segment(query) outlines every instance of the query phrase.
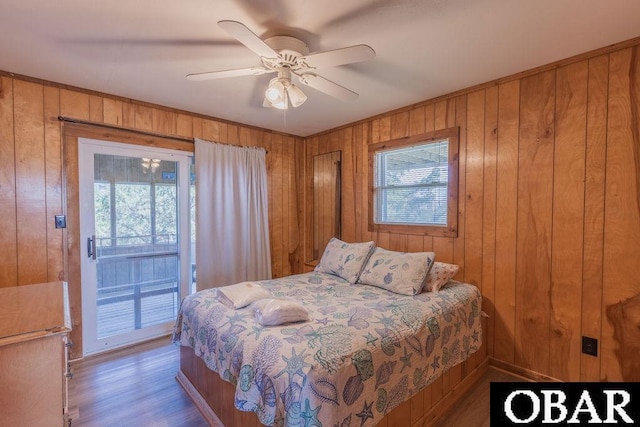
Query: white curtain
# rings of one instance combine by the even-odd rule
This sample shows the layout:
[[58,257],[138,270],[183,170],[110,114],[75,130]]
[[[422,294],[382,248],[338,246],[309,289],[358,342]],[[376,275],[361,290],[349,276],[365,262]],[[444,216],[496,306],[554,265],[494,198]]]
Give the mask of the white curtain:
[[249,280],[271,279],[271,264],[268,219],[268,201],[265,150],[260,148],[240,147],[210,142],[195,138],[196,195],[196,254],[197,286],[198,290],[227,285]]

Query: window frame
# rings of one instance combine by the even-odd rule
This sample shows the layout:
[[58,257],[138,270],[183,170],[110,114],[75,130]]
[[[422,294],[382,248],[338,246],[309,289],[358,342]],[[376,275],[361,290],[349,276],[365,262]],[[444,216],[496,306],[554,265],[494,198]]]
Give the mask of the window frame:
[[[421,134],[368,145],[369,178],[368,205],[368,231],[373,232],[387,232],[424,235],[443,237],[458,237],[458,194],[459,172],[459,126]],[[448,139],[448,174],[447,197],[447,226],[415,224],[379,224],[374,222],[375,166],[375,155],[380,152],[405,148],[443,141]]]

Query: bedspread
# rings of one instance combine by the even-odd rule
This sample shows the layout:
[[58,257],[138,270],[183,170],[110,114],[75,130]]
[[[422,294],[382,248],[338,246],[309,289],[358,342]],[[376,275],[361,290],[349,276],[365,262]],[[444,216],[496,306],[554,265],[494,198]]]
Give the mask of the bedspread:
[[244,411],[255,411],[262,424],[280,426],[374,426],[385,414],[428,385],[444,371],[464,360],[479,348],[481,343],[481,293],[474,286],[453,281],[437,293],[423,293],[413,297],[396,294],[372,286],[350,283],[336,276],[315,272],[260,282],[272,295],[301,301],[310,312],[310,322],[264,327],[254,321],[251,306],[236,311],[216,301],[213,290],[200,291],[184,299],[174,329],[173,342],[193,348],[197,356],[203,359],[207,366],[236,387],[235,407]]

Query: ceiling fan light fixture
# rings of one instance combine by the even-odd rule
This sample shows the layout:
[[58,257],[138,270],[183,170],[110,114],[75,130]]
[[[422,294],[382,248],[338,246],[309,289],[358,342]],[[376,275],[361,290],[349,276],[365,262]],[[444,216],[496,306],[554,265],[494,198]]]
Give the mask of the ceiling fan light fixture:
[[303,91],[295,85],[292,84],[287,87],[287,94],[293,108],[298,107],[304,103],[307,99],[307,97]]
[[297,107],[301,105],[306,101],[307,97],[301,89],[292,84],[290,78],[281,76],[271,80],[265,92],[265,97],[266,103],[272,107],[283,110],[288,109],[290,103],[293,108]]
[[277,78],[273,78],[270,82],[265,92],[265,98],[272,104],[280,103],[284,101],[286,96],[285,87],[282,82]]

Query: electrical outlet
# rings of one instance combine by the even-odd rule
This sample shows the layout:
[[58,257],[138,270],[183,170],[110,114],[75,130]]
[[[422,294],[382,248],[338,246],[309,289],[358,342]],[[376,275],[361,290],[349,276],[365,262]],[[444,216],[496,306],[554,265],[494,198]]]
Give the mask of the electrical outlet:
[[55,228],[66,228],[66,219],[65,215],[55,215]]
[[594,338],[583,336],[582,337],[582,353],[590,355],[597,357],[598,353],[598,340]]

